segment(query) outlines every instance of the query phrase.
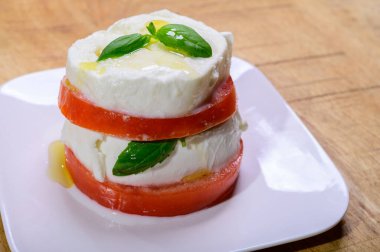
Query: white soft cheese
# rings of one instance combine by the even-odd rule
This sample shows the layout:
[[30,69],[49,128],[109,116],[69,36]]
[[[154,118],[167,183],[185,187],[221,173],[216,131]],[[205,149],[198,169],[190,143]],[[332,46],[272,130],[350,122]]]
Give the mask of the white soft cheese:
[[[178,15],[167,10],[163,10],[148,14],[144,14],[120,20],[106,30],[96,32],[86,38],[77,41],[69,48],[66,69],[67,76],[71,83],[75,86],[90,100],[99,106],[108,109],[145,117],[177,117],[191,111],[202,103],[212,92],[215,86],[227,78],[229,73],[233,38],[231,33],[220,33],[202,23],[186,17]],[[135,33],[148,33],[145,27],[152,20],[161,20],[173,24],[184,24],[196,30],[212,47],[212,57],[206,58],[187,57],[170,51],[160,43],[155,43],[148,47],[118,58],[96,62],[100,51],[113,40],[120,36]]]
[[240,117],[237,115],[221,125],[200,134],[186,138],[186,146],[184,147],[178,142],[173,152],[167,159],[151,168],[141,173],[133,175],[117,177],[112,174],[112,169],[116,161],[118,156],[127,146],[129,141],[122,139],[108,136],[85,129],[66,121],[62,133],[62,140],[74,153],[80,162],[86,167],[93,172],[94,176],[97,180],[102,181],[106,178],[111,181],[119,183],[138,186],[149,185],[158,185],[178,182],[184,177],[193,173],[200,169],[207,169],[211,171],[215,171],[219,169],[227,162],[236,155],[239,147],[241,134],[240,127],[241,122]]

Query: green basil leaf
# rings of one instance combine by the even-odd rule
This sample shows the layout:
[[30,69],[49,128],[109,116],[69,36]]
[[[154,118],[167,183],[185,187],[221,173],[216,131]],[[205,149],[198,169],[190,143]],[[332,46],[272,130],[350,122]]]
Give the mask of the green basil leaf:
[[146,26],[146,27],[150,34],[154,36],[156,33],[156,29],[153,23],[154,22],[150,22],[148,26]]
[[122,36],[116,39],[111,42],[105,47],[100,55],[97,60],[98,61],[104,60],[110,58],[114,58],[123,56],[123,55],[131,53],[143,47],[150,42],[151,35],[143,35],[135,33],[136,34],[133,34]]
[[182,147],[186,147],[187,146],[186,139],[185,138],[181,138],[179,139]]
[[173,139],[169,140],[160,141],[144,142],[137,142],[133,141],[129,143],[125,150],[121,152],[114,166],[112,171],[114,176],[125,176],[140,173],[144,171],[165,160],[173,151],[177,143],[177,139]]
[[158,40],[168,47],[170,47],[183,54],[195,57],[200,57],[207,58],[212,56],[212,49],[208,42],[203,39],[196,31],[189,27],[184,25],[178,24],[169,24],[162,27],[156,32],[156,36]]

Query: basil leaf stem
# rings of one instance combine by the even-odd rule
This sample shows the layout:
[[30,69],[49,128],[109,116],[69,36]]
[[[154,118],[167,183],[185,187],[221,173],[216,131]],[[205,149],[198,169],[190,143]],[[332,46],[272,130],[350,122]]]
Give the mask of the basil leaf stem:
[[146,26],[146,27],[149,32],[150,34],[151,32],[151,35],[155,36],[156,32],[156,29],[153,23],[154,22],[150,22],[148,26]]
[[145,34],[147,35],[143,35],[135,33],[136,34],[132,34],[119,37],[114,40],[105,47],[100,55],[97,60],[97,61],[101,61],[110,58],[114,58],[123,56],[123,55],[131,53],[143,47],[148,44],[151,38],[151,35]]

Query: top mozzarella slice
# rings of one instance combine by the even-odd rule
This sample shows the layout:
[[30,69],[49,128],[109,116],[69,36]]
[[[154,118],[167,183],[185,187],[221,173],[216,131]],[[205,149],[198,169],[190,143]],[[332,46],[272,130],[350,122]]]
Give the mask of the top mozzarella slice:
[[[144,117],[178,117],[190,112],[202,103],[212,92],[217,84],[223,81],[228,77],[229,73],[232,45],[232,35],[228,33],[220,33],[202,23],[166,10],[162,10],[148,14],[139,15],[118,21],[106,30],[97,32],[84,39],[76,41],[69,49],[66,70],[69,81],[84,94],[84,96],[95,104],[108,110],[124,112],[133,115]],[[159,42],[150,45],[130,54],[117,58],[96,62],[100,51],[113,40],[124,35],[136,33],[146,34],[148,32],[145,26],[150,22],[157,20],[157,22],[175,24],[183,24],[192,28],[202,36],[210,45],[212,49],[212,58],[187,57],[171,51]]]

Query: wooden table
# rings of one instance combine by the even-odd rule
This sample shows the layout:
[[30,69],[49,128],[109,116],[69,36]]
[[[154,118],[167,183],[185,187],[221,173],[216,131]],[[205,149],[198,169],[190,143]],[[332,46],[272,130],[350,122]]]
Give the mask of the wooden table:
[[[260,1],[228,0],[217,1],[213,0],[178,1],[173,0],[125,1],[50,1],[44,0],[14,1],[0,0],[0,83],[29,72],[61,66],[65,64],[67,48],[77,39],[104,28],[120,18],[164,8],[201,20],[219,30],[233,31],[235,38],[234,54],[255,64],[270,79],[307,126],[317,138],[343,174],[350,189],[350,203],[348,211],[343,220],[335,227],[326,233],[304,240],[283,245],[272,250],[279,251],[297,250],[314,251],[338,250],[371,251],[380,250],[380,64],[380,2],[375,0],[318,0],[264,0]],[[0,224],[0,251],[9,251],[2,226]]]

